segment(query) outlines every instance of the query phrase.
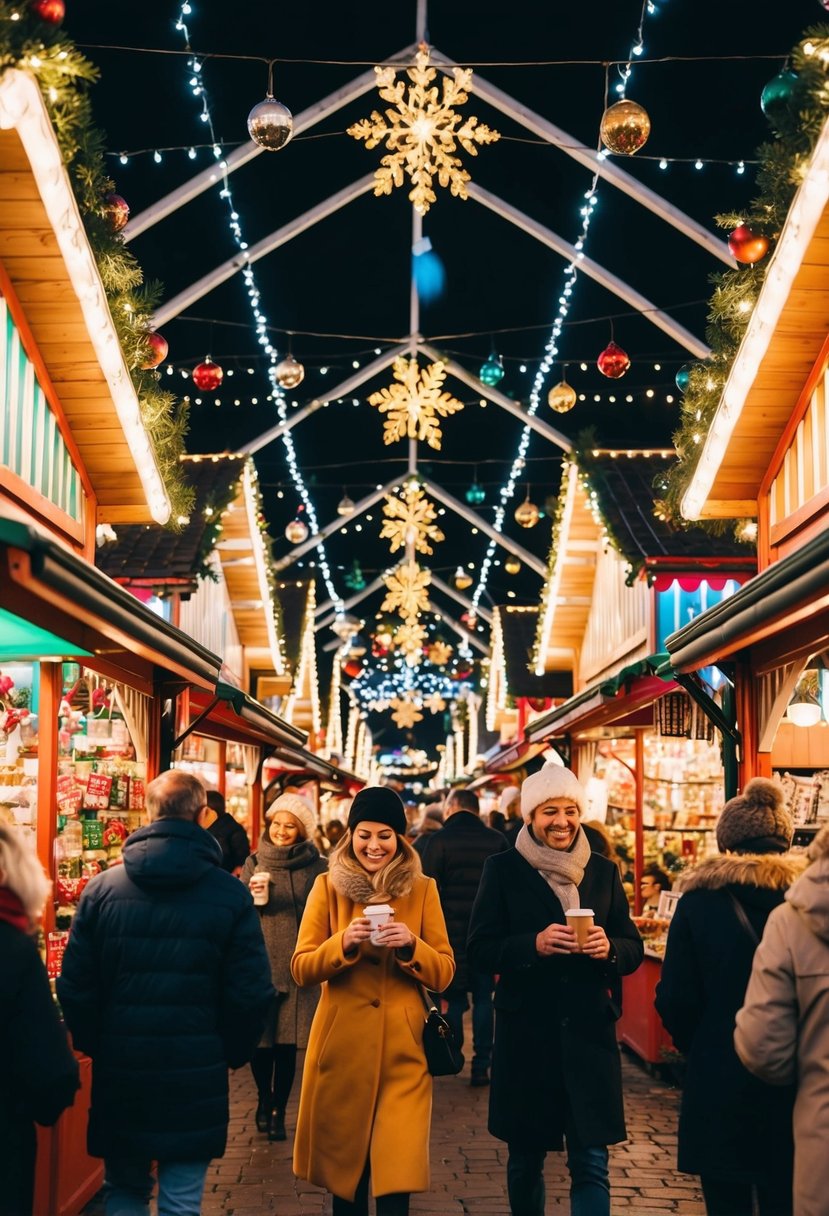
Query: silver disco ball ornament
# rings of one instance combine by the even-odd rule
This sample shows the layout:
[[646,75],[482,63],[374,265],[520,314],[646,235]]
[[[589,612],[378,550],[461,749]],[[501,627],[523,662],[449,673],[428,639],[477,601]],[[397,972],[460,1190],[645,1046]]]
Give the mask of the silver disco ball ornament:
[[293,130],[293,116],[286,106],[269,94],[252,108],[248,116],[247,125],[251,139],[265,150],[275,151],[285,146],[291,138]]

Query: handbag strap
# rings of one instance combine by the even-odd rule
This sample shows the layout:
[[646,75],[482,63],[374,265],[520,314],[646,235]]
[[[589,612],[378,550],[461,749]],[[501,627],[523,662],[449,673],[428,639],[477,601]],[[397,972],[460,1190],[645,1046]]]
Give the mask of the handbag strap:
[[439,1012],[433,1002],[429,998],[426,990],[424,986],[418,984],[418,990],[425,1009],[428,1016],[432,1011]]
[[753,943],[755,947],[759,945],[759,938],[756,931],[751,923],[743,906],[732,890],[728,890],[727,893],[732,902],[736,916],[741,925]]

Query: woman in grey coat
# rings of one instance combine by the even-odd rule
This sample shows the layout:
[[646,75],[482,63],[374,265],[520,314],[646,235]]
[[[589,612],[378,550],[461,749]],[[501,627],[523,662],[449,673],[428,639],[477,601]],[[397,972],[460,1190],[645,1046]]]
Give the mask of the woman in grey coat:
[[316,824],[312,810],[298,795],[284,793],[272,803],[258,848],[245,862],[240,879],[253,890],[263,881],[252,876],[266,871],[269,877],[266,902],[258,906],[265,943],[270,961],[272,982],[277,993],[277,1000],[251,1064],[259,1095],[256,1116],[257,1129],[267,1133],[270,1140],[286,1140],[285,1110],[295,1076],[297,1049],[305,1047],[319,996],[319,987],[298,989],[291,976],[290,963],[308,894],[317,876],[326,870],[327,864],[312,842]]

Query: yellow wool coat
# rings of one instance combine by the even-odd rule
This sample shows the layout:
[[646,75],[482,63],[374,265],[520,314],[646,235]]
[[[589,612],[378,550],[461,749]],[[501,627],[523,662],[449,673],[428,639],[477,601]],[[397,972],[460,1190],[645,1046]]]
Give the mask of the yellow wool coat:
[[422,1044],[425,1011],[417,984],[438,992],[450,985],[455,969],[435,881],[418,874],[408,895],[391,899],[397,921],[406,923],[416,937],[412,958],[403,962],[392,949],[363,943],[352,957],[343,953],[342,936],[354,917],[362,915],[363,906],[335,889],[328,874],[318,876],[308,899],[290,967],[299,986],[322,984],[321,997],[311,1029],[303,1076],[293,1159],[294,1174],[351,1201],[369,1155],[373,1195],[428,1190],[432,1079],[427,1070]]

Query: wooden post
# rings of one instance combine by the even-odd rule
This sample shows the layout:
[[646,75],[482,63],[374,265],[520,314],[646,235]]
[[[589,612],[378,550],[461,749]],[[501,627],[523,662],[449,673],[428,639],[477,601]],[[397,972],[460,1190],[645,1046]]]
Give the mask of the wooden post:
[[[58,741],[58,716],[62,687],[62,663],[43,661],[39,665],[38,736],[38,797],[36,831],[37,854],[50,878],[55,879],[55,841],[57,830],[56,795]],[[46,934],[54,930],[56,901],[55,896],[47,902],[44,912],[43,929]]]
[[641,914],[642,902],[640,885],[644,866],[644,835],[643,820],[644,798],[644,732],[638,729],[635,733],[635,748],[634,771],[635,784],[634,861],[634,910],[637,915]]

